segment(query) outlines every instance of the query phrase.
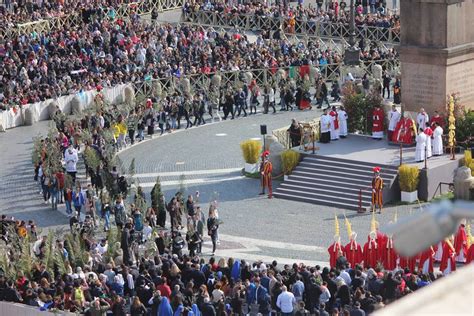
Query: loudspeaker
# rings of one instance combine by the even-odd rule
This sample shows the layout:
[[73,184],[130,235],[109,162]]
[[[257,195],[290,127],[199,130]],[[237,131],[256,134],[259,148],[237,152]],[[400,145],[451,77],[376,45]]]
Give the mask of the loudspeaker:
[[260,125],[260,131],[261,135],[266,135],[267,133],[267,126],[265,125]]

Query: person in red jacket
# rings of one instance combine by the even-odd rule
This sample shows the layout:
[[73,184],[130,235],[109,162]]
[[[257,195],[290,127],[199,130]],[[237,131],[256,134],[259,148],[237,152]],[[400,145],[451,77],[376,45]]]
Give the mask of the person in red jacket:
[[379,250],[378,245],[376,239],[376,232],[372,231],[369,235],[369,240],[365,243],[363,251],[364,257],[364,267],[367,268],[375,268],[377,264],[380,260],[379,259],[380,255],[379,254]]
[[455,253],[455,249],[450,240],[448,239],[447,238],[443,246],[443,253],[440,265],[440,272],[441,270],[444,275],[446,275],[456,270]]
[[360,264],[363,260],[363,254],[361,246],[357,243],[356,239],[357,235],[354,231],[351,235],[350,241],[344,248],[344,255],[350,264],[353,269],[357,264]]
[[328,251],[330,259],[330,266],[331,268],[336,267],[336,262],[339,257],[343,255],[343,250],[342,246],[340,242],[340,236],[335,234],[334,238],[334,242],[329,246]]
[[468,251],[467,244],[467,237],[465,229],[465,221],[460,224],[460,225],[456,234],[454,242],[454,245],[456,257],[456,262],[460,262],[464,263],[466,261],[467,251]]
[[433,271],[433,267],[434,257],[436,252],[432,246],[431,246],[420,254],[420,259],[418,267],[418,271],[422,271],[423,274],[432,273]]

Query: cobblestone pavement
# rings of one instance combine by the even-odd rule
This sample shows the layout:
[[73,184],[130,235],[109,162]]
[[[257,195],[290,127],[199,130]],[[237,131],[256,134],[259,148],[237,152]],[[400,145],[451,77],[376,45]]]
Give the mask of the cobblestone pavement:
[[[219,204],[219,214],[223,222],[220,229],[221,248],[216,255],[231,256],[252,260],[277,258],[280,263],[290,263],[296,259],[309,263],[323,263],[328,260],[326,249],[331,242],[334,231],[334,214],[340,217],[342,241],[347,241],[343,221],[344,211],[353,224],[353,230],[359,232],[359,241],[364,242],[370,227],[370,215],[358,215],[351,211],[276,199],[270,200],[257,194],[260,189],[258,180],[243,177],[241,171],[244,163],[239,145],[241,141],[250,138],[260,138],[260,124],[266,124],[269,132],[289,124],[291,118],[307,121],[321,115],[320,111],[277,112],[277,114],[259,115],[209,124],[156,137],[125,149],[119,155],[126,170],[134,157],[136,165],[136,178],[145,189],[148,197],[157,175],[160,175],[167,201],[184,184],[187,193],[201,192],[200,203],[205,211],[210,200],[218,198]],[[0,213],[11,215],[24,220],[34,219],[40,227],[54,228],[66,225],[68,220],[63,211],[55,212],[44,204],[33,179],[33,169],[31,165],[32,138],[39,133],[46,134],[49,122],[41,122],[33,127],[20,127],[0,134]],[[387,207],[383,215],[377,215],[377,220],[382,224],[389,222],[397,211],[399,218],[411,211],[411,207]],[[208,254],[211,250],[208,242],[203,251]],[[279,181],[274,181],[274,188],[278,185]]]

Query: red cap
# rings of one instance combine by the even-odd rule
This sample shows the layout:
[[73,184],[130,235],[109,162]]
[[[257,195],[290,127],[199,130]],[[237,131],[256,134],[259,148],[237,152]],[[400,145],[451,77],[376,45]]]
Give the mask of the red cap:
[[262,153],[262,157],[266,157],[269,156],[270,152],[267,150]]
[[99,90],[99,92],[104,88],[100,85],[97,85],[96,88],[98,92]]
[[381,168],[377,166],[373,168],[373,170],[375,173],[379,173],[381,170]]

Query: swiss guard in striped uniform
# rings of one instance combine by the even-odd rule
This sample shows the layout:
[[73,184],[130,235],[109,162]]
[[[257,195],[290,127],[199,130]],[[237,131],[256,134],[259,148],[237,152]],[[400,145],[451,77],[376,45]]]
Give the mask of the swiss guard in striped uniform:
[[375,212],[376,207],[380,208],[379,209],[379,213],[383,212],[382,211],[383,201],[383,180],[380,176],[381,167],[374,167],[373,169],[374,173],[374,177],[372,180],[372,212]]
[[271,199],[272,197],[272,168],[273,170],[272,164],[268,157],[270,153],[269,151],[264,151],[262,155],[263,160],[260,166],[261,177],[262,191],[259,195],[264,195],[265,193],[265,188],[268,188],[268,193],[269,191],[268,198]]

